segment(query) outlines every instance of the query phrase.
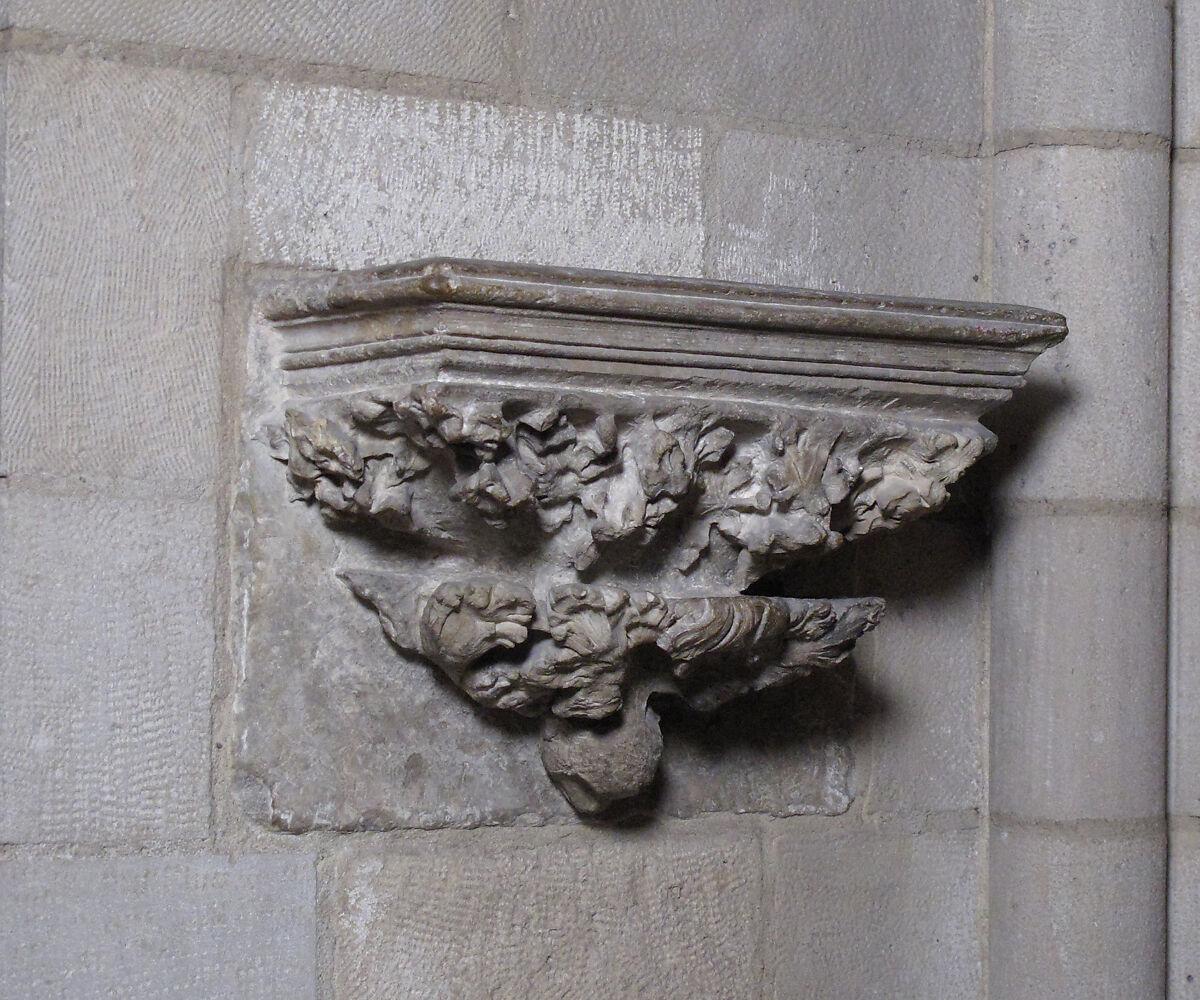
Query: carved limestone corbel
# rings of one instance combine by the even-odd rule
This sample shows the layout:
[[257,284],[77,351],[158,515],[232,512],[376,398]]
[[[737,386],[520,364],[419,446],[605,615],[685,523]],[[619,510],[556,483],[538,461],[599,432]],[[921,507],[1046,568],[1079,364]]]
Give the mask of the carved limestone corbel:
[[1020,386],[1032,359],[1067,333],[1062,317],[1027,308],[838,295],[751,285],[454,260],[428,260],[278,286],[262,306],[278,333],[277,361],[284,389],[273,439],[294,498],[318,509],[333,529],[370,534],[387,565],[337,569],[345,584],[378,613],[385,635],[400,651],[427,660],[477,703],[543,719],[542,757],[548,773],[576,810],[595,813],[643,791],[655,776],[663,741],[651,698],[675,697],[700,712],[838,663],[884,613],[879,599],[802,600],[744,594],[764,574],[940,508],[955,480],[995,442],[977,418]]

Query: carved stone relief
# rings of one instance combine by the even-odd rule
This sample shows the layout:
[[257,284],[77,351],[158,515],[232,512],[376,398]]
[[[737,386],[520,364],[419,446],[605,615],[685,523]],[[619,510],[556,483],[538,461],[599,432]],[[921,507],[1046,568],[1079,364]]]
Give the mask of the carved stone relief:
[[459,261],[426,261],[380,270],[297,281],[273,287],[259,305],[273,332],[258,361],[276,375],[261,382],[247,420],[247,446],[283,462],[277,487],[321,514],[333,536],[370,539],[370,563],[325,568],[377,613],[386,639],[408,660],[423,660],[485,709],[539,719],[545,771],[576,810],[591,814],[641,794],[655,779],[663,744],[655,705],[670,697],[701,713],[838,664],[884,613],[877,598],[802,600],[745,594],[760,577],[940,508],[955,480],[995,442],[977,417],[1010,394],[1037,353],[1066,335],[1062,317],[1019,308],[850,297],[752,286]]

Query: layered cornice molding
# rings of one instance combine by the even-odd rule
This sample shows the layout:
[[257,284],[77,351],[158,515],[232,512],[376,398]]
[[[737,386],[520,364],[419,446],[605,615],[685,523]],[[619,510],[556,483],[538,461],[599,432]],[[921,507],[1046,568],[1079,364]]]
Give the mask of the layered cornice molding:
[[333,529],[365,533],[378,543],[375,565],[336,567],[345,584],[378,612],[386,635],[399,650],[435,665],[466,694],[486,707],[541,717],[546,769],[576,809],[594,813],[644,790],[654,778],[662,742],[652,698],[675,696],[701,712],[838,662],[883,613],[878,599],[800,600],[744,594],[762,575],[939,508],[955,480],[995,442],[977,418],[1017,389],[1034,357],[1067,333],[1061,316],[1026,308],[826,294],[751,285],[466,261],[432,260],[291,282],[272,289],[260,306],[275,328],[280,395],[269,435],[295,498],[318,508]]

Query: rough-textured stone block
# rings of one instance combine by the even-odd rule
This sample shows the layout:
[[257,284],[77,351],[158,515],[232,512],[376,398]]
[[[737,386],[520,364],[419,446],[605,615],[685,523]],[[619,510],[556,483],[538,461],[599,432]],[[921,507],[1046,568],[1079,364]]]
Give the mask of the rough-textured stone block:
[[1162,500],[1165,494],[1167,369],[1166,355],[1168,215],[1167,154],[1163,152],[1058,147],[1025,149],[1003,154],[996,159],[994,297],[1053,309],[1065,314],[1072,334],[1034,367],[1028,388],[988,420],[999,432],[1000,444],[994,464],[1000,494],[1025,499]]
[[1174,6],[1174,141],[1177,147],[1195,148],[1200,146],[1200,4],[1195,0],[1177,0]]
[[6,467],[13,472],[202,479],[216,472],[221,261],[226,231],[228,83],[213,76],[69,58],[16,54],[9,58],[4,279],[3,428]]
[[1200,521],[1194,510],[1172,518],[1171,543],[1170,732],[1170,813],[1200,817],[1200,622],[1195,614],[1200,604]]
[[302,88],[278,85],[260,95],[247,163],[246,218],[248,254],[255,260],[350,267],[437,254],[670,273],[698,273],[703,238],[699,204],[700,131],[570,114],[501,109],[476,103],[436,102],[343,88]]
[[1160,834],[1103,837],[1003,829],[993,832],[990,848],[989,995],[1011,1000],[1094,1000],[1098,997],[1145,998],[1164,996],[1164,837]]
[[1177,162],[1172,169],[1171,340],[1171,500],[1175,507],[1200,508],[1200,354],[1200,163]]
[[1188,829],[1171,832],[1168,910],[1168,925],[1170,929],[1170,961],[1168,977],[1168,1000],[1196,1000],[1200,995],[1200,949],[1195,945],[1200,939],[1200,830]]
[[286,60],[352,66],[486,82],[498,81],[504,74],[504,21],[507,5],[499,0],[278,0],[218,0],[184,8],[170,0],[10,0],[10,16],[14,25],[92,38],[225,51]]
[[533,846],[494,831],[473,837],[460,847],[407,847],[381,852],[347,850],[321,868],[331,922],[333,995],[339,999],[527,997],[531,999],[571,996],[649,997],[690,996],[748,998],[757,996],[760,870],[757,837],[725,830],[721,835],[657,837],[572,835]]
[[860,591],[885,597],[889,607],[880,632],[862,637],[856,648],[856,786],[864,795],[868,812],[909,813],[964,811],[979,807],[983,784],[988,626],[988,603],[981,526],[937,519],[865,543],[857,556],[861,569]]
[[1083,130],[1171,135],[1171,16],[1168,3],[1139,0],[1016,0],[995,4],[995,127],[1000,145],[1032,135]]
[[1164,767],[1162,737],[1164,716],[1166,544],[1165,517],[1154,511],[1140,515],[1068,515],[1033,512],[1003,516],[996,525],[992,554],[992,772],[990,803],[994,814],[1013,814],[1025,819],[1142,819],[1162,816]]
[[782,836],[769,849],[765,863],[770,908],[765,921],[768,977],[763,995],[780,1000],[889,1000],[912,997],[927,1000],[961,1000],[979,995],[982,987],[981,894],[975,831],[914,835],[863,832],[836,835],[825,831]]
[[164,997],[197,1000],[234,996],[254,1000],[284,997],[300,1000],[315,996],[315,879],[311,858],[252,856],[233,862],[220,856],[10,860],[0,863],[0,994],[6,997],[107,998],[154,1000]]
[[160,499],[130,492],[40,494],[4,489],[0,593],[0,667],[5,695],[0,721],[0,841],[116,842],[137,839],[196,840],[207,836],[209,777],[208,743],[211,663],[214,643],[211,607],[215,541],[215,506],[211,497]]
[[608,100],[617,104],[657,110],[720,111],[741,118],[762,118],[865,133],[925,136],[968,150],[977,146],[982,128],[983,5],[973,0],[912,0],[904,4],[830,4],[807,0],[752,0],[736,4],[705,2],[686,5],[659,0],[582,4],[568,0],[533,0],[520,8],[521,70],[525,87],[565,97]]
[[708,239],[705,266],[708,276],[827,289],[958,298],[979,298],[985,191],[980,161],[886,147],[865,147],[839,142],[800,140],[735,131],[721,139],[706,196]]

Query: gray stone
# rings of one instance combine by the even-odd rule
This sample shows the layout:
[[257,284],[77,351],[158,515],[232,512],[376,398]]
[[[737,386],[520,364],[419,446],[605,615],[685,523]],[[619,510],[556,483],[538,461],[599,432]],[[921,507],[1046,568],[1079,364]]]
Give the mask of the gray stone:
[[526,88],[578,100],[599,100],[652,111],[722,112],[738,119],[768,119],[861,134],[920,136],[946,143],[963,152],[978,148],[983,123],[983,5],[973,0],[912,0],[900,5],[825,4],[809,0],[755,0],[734,4],[706,2],[681,6],[662,0],[591,5],[562,0],[533,0],[520,8],[521,72]]
[[979,160],[923,153],[908,149],[730,132],[720,142],[706,196],[708,239],[704,272],[718,278],[796,285],[838,291],[974,298],[980,294],[986,199],[984,170]]
[[765,995],[780,1000],[890,1000],[917,996],[925,1000],[960,1000],[981,995],[983,951],[979,913],[983,900],[975,831],[911,835],[863,830],[849,834],[823,830],[778,836],[768,850],[766,865],[768,911],[765,917],[767,972]]
[[1045,141],[1070,140],[1073,133],[1089,131],[1118,132],[1171,136],[1171,53],[1172,21],[1169,4],[1136,0],[1024,0],[995,5],[995,93],[994,126],[1001,147],[1039,137]]
[[1200,817],[1200,623],[1195,612],[1200,606],[1200,520],[1193,510],[1185,513],[1177,512],[1172,517],[1170,539],[1171,550],[1170,575],[1171,584],[1170,687],[1169,735],[1170,783],[1169,810],[1172,814]]
[[1100,836],[1015,829],[994,830],[989,850],[989,994],[1009,1000],[1094,1000],[1098,997],[1146,998],[1164,996],[1164,846],[1163,833]]
[[219,0],[181,10],[175,0],[10,0],[10,19],[15,26],[96,39],[229,52],[283,60],[349,66],[475,81],[498,82],[504,78],[504,22],[507,5],[499,0],[291,0]]
[[1166,480],[1168,171],[1167,152],[1060,147],[1023,149],[1000,155],[996,160],[994,297],[1001,300],[1027,302],[1065,313],[1073,335],[1048,355],[1031,376],[1029,387],[990,421],[1002,441],[994,465],[997,492],[1004,497],[1034,500],[1164,501]]
[[315,877],[310,856],[249,856],[237,860],[203,855],[193,856],[10,859],[0,863],[0,992],[5,997],[51,997],[80,1000],[120,997],[124,1000],[156,1000],[163,997],[197,1000],[234,996],[251,1000],[285,997],[299,999],[315,997]]
[[195,481],[207,481],[217,469],[221,263],[226,238],[229,84],[214,76],[63,57],[15,53],[8,58],[8,131],[4,270],[3,411],[4,464],[9,472],[53,475],[92,474]]
[[256,100],[253,116],[257,119],[246,160],[246,251],[253,260],[349,267],[443,254],[668,273],[698,273],[703,235],[700,207],[700,131],[578,114],[499,108],[468,102],[437,102],[344,88],[295,87],[281,84],[268,87]]
[[855,705],[856,787],[863,792],[866,812],[883,814],[957,812],[980,808],[983,786],[988,647],[988,597],[981,524],[938,518],[865,544],[856,555],[859,570],[858,590],[883,596],[889,608],[881,632],[865,635],[855,648]]
[[1174,142],[1177,147],[1188,148],[1200,147],[1200,5],[1194,0],[1177,0],[1174,6]]
[[215,502],[211,495],[162,497],[125,487],[35,492],[7,484],[3,490],[0,671],[6,696],[0,719],[0,841],[124,843],[135,840],[201,841],[209,832],[209,701],[214,636],[211,605],[216,541]]
[[690,996],[749,998],[758,997],[761,871],[756,833],[730,826],[706,836],[677,833],[668,838],[637,834],[515,839],[501,832],[479,833],[457,846],[407,844],[400,849],[343,848],[320,868],[332,940],[332,996],[338,1000],[372,1000],[385,997],[442,998],[526,997],[535,1000],[573,996],[649,997]]
[[996,526],[992,552],[991,811],[1028,820],[1153,819],[1163,814],[1165,647],[1166,528],[1161,510],[1138,514],[1055,514],[1022,507],[1022,512],[1004,515]]
[[1171,291],[1171,381],[1170,405],[1171,447],[1171,503],[1177,508],[1200,509],[1200,397],[1200,162],[1176,162],[1172,168]]
[[1188,828],[1172,830],[1170,844],[1168,923],[1170,930],[1168,984],[1167,1000],[1196,1000],[1200,995],[1200,950],[1195,946],[1200,937],[1200,830]]
[[[543,719],[541,755],[548,773],[576,809],[591,813],[648,791],[663,747],[655,697],[674,696],[699,713],[837,666],[883,610],[875,598],[809,599],[743,593],[762,575],[940,508],[955,480],[992,445],[978,414],[1006,398],[1039,352],[1065,335],[1061,317],[1015,307],[869,298],[713,282],[440,258],[265,286],[246,423],[245,534],[271,539],[271,556],[251,542],[244,604],[247,664],[240,719],[243,775],[270,789],[268,820],[290,829],[509,821],[520,815],[494,781],[456,818],[458,795],[417,810],[398,776],[398,760],[427,739],[443,768],[463,746],[426,730],[428,711],[415,726],[395,725],[414,703],[371,680],[345,684],[342,645],[329,643],[322,606],[344,609],[346,599],[297,591],[302,555],[374,608],[403,665],[425,661],[484,709]],[[382,735],[371,775],[332,761],[356,761],[366,724],[349,724],[368,711],[403,735],[390,742]],[[297,757],[342,773],[337,781],[297,780]],[[305,511],[279,510],[285,495],[304,502],[335,530],[332,545]],[[830,808],[828,782],[808,808]],[[354,697],[355,709],[340,708],[339,687]],[[308,638],[293,647],[295,615]]]

